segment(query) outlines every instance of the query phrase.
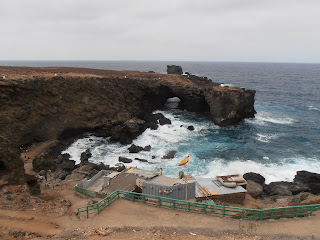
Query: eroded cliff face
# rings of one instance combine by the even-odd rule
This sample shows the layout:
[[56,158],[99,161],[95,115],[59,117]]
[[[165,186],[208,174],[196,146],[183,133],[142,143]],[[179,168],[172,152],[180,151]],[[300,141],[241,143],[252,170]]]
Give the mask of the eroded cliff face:
[[112,71],[88,69],[64,68],[34,68],[0,67],[0,76],[6,76],[6,80],[0,80],[0,151],[0,174],[14,182],[15,178],[11,171],[21,174],[23,165],[19,157],[18,147],[24,144],[58,138],[62,135],[75,130],[110,129],[134,118],[144,119],[145,115],[164,106],[167,99],[173,97],[179,97],[181,101],[179,107],[189,111],[210,112],[213,120],[217,125],[223,126],[237,123],[244,118],[254,116],[254,99],[255,91],[236,88],[219,87],[208,81],[204,81],[200,79],[183,76],[121,71]]

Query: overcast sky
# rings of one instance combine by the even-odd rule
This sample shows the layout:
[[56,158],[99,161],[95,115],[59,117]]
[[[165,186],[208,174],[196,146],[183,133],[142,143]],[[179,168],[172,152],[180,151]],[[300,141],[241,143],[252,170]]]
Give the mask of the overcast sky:
[[270,62],[307,62],[320,63],[320,0],[166,0],[35,0],[0,0],[0,60],[165,60],[210,61]]

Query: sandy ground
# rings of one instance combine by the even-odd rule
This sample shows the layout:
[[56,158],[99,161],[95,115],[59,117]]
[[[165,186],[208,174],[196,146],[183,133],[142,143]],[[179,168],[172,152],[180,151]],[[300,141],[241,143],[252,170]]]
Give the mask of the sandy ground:
[[[175,211],[123,200],[118,200],[99,214],[92,213],[87,220],[85,213],[77,215],[77,208],[88,204],[90,199],[77,194],[73,191],[74,181],[62,183],[54,189],[44,189],[44,183],[42,183],[42,194],[38,197],[30,196],[25,186],[5,186],[0,191],[0,239],[174,239],[284,239],[320,239],[320,211],[316,212],[312,217],[259,221],[239,220],[230,218],[179,211]],[[29,153],[30,161],[25,164],[30,164],[32,158],[51,143],[47,142],[41,147],[35,147]],[[32,168],[27,171],[32,172]],[[47,180],[51,181],[52,177]]]

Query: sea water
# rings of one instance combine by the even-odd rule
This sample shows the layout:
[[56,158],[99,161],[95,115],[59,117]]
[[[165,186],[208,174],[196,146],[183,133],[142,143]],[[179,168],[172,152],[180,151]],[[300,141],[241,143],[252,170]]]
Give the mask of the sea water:
[[[217,82],[225,85],[242,87],[256,90],[255,107],[257,113],[253,119],[246,119],[236,126],[224,127],[219,127],[213,124],[209,115],[193,113],[175,109],[166,109],[159,111],[172,121],[171,125],[160,126],[156,131],[148,129],[132,143],[141,146],[151,145],[151,152],[144,151],[134,154],[128,152],[129,145],[122,145],[118,143],[111,143],[107,139],[90,136],[77,140],[64,152],[70,154],[71,158],[79,162],[81,153],[89,148],[92,154],[91,162],[102,162],[112,166],[116,164],[119,156],[130,158],[133,162],[127,165],[157,171],[162,167],[164,175],[178,177],[178,171],[188,171],[186,166],[178,167],[179,162],[189,154],[190,158],[188,169],[189,173],[196,177],[212,177],[218,175],[238,173],[255,172],[262,174],[266,179],[266,183],[283,180],[292,181],[297,170],[305,170],[320,173],[320,64],[251,63],[188,62],[137,62],[131,61],[108,62],[104,61],[96,62],[57,62],[0,62],[0,65],[39,66],[67,66],[122,70],[154,71],[165,74],[167,64],[174,64],[182,66],[183,70],[201,76],[206,76]],[[161,159],[170,150],[177,151],[176,156],[172,159]],[[133,158],[147,159],[148,163],[138,161]],[[195,127],[193,132],[186,128],[191,125]]]

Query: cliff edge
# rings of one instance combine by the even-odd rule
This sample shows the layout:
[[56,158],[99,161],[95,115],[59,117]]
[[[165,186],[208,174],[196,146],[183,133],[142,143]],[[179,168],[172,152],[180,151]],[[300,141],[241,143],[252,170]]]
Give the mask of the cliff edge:
[[197,112],[210,112],[214,123],[221,126],[236,124],[245,118],[254,117],[254,99],[255,91],[236,88],[220,87],[206,79],[190,76],[182,76],[170,74],[162,74],[127,71],[115,71],[79,68],[52,68],[0,67],[0,176],[2,180],[11,183],[16,183],[20,181],[24,173],[23,164],[19,156],[19,147],[28,143],[44,141],[58,138],[73,131],[99,129],[110,131],[117,126],[121,126],[130,119],[145,119],[146,115],[157,109],[162,108],[168,98],[175,97],[180,98],[179,108]]

